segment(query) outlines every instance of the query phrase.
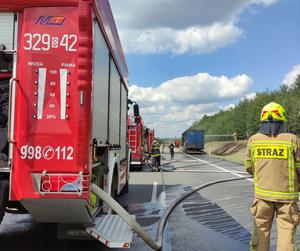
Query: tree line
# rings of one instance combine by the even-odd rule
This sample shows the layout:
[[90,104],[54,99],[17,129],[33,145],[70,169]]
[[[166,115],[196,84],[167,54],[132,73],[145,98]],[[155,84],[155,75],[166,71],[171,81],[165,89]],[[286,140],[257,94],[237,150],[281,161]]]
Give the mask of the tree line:
[[263,107],[271,101],[281,104],[286,109],[287,123],[288,131],[297,135],[300,136],[300,76],[299,74],[293,85],[289,87],[282,85],[279,90],[268,92],[264,92],[256,93],[256,97],[252,99],[243,99],[236,105],[228,110],[220,110],[217,114],[210,116],[205,115],[199,120],[194,122],[190,129],[200,129],[205,130],[207,135],[231,135],[236,132],[239,138],[246,138],[250,135],[255,134],[258,130],[260,122],[260,114]]

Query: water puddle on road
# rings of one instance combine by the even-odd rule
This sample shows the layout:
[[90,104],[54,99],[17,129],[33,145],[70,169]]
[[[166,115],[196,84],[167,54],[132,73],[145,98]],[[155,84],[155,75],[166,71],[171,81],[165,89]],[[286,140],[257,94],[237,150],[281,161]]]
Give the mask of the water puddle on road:
[[[151,238],[155,240],[157,232],[158,224],[162,216],[165,211],[166,207],[159,200],[153,203],[153,202],[138,204],[129,204],[128,209],[130,214],[135,215],[137,222],[142,225],[144,229]],[[136,234],[134,234],[133,244],[132,245],[131,250],[139,250],[148,251],[153,250],[146,245],[142,239]],[[162,251],[171,251],[172,249],[169,242],[169,229],[167,224],[164,233],[164,240],[163,247]]]
[[[195,250],[216,251],[223,247],[223,250],[237,250],[241,251],[249,249],[249,241],[251,237],[250,233],[222,208],[212,201],[204,197],[200,193],[195,193],[186,199],[174,210],[169,219],[164,235],[164,245],[163,250]],[[134,214],[137,220],[151,237],[155,239],[159,221],[166,209],[178,196],[192,189],[190,186],[183,186],[179,185],[168,189],[164,192],[162,192],[155,203],[132,204],[128,207],[130,214]],[[152,250],[135,234],[132,249],[135,250]],[[206,245],[209,240],[219,240],[214,245],[210,244],[208,249]]]
[[[196,192],[182,202],[173,212],[168,220],[169,224],[170,241],[173,251],[178,250],[216,251],[223,250],[236,250],[243,251],[249,250],[249,242],[251,235],[245,228],[216,203],[204,197],[199,193]],[[166,190],[166,191],[161,194],[159,200],[161,205],[167,207],[179,196],[184,193],[191,190],[192,186],[182,186],[180,185]]]
[[[215,231],[223,234],[229,237],[246,245],[248,244],[251,237],[251,234],[224,210],[214,202],[202,196],[198,193],[195,193],[189,197],[191,198],[186,199],[181,207],[184,209],[185,215],[205,226]],[[192,188],[185,188],[185,191],[190,191]]]

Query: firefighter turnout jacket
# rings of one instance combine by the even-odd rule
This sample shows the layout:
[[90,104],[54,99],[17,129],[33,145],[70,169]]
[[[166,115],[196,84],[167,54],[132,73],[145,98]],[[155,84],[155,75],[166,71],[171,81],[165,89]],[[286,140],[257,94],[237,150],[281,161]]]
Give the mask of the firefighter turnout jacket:
[[299,186],[297,171],[300,173],[300,148],[299,141],[296,136],[296,135],[288,133],[282,133],[272,136],[258,133],[249,138],[245,159],[245,163],[246,171],[254,174],[254,180],[255,198],[276,202],[290,202],[299,200],[298,196]]
[[157,143],[153,143],[152,148],[152,152],[151,150],[152,157],[160,157],[161,153],[160,155],[160,145]]

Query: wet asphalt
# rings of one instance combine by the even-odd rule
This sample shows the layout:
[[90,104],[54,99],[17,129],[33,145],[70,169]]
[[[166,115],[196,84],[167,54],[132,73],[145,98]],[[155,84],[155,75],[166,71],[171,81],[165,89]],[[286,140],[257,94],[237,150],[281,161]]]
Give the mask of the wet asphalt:
[[[172,213],[165,228],[163,250],[194,251],[243,251],[249,250],[249,243],[253,226],[253,222],[249,209],[253,199],[253,182],[248,179],[216,184],[193,194],[178,205]],[[156,232],[159,220],[169,205],[180,195],[200,185],[217,180],[243,176],[244,166],[221,160],[206,154],[190,155],[175,153],[175,161],[164,166],[164,172],[152,172],[148,166],[144,166],[143,171],[131,173],[129,193],[118,200],[131,214],[135,215],[137,220],[144,228],[152,238],[156,238]],[[51,251],[70,250],[74,251],[113,250],[118,249],[109,249],[96,241],[60,240],[56,239],[57,224],[43,224],[37,223],[28,215],[7,214],[0,226],[0,250],[9,251]],[[131,250],[151,250],[135,233]],[[274,223],[271,238],[271,251],[275,250],[276,242],[276,227]],[[170,157],[165,153],[163,163],[170,162]],[[295,239],[300,240],[299,230]],[[153,189],[155,181],[158,189]],[[300,242],[297,247],[300,248]]]

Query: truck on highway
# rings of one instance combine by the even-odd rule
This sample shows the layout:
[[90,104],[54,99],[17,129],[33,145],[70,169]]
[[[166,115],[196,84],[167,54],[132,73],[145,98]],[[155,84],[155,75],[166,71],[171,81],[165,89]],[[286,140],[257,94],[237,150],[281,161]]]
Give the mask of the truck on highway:
[[204,130],[189,129],[182,134],[182,139],[184,151],[186,153],[201,153],[204,149]]
[[7,207],[14,207],[25,209],[37,222],[45,222],[78,225],[87,233],[110,247],[129,248],[133,233],[119,215],[105,214],[111,210],[91,192],[91,185],[96,184],[112,197],[128,191],[130,157],[127,136],[127,126],[128,72],[121,45],[108,0],[1,0],[0,5],[0,133],[0,223]]

